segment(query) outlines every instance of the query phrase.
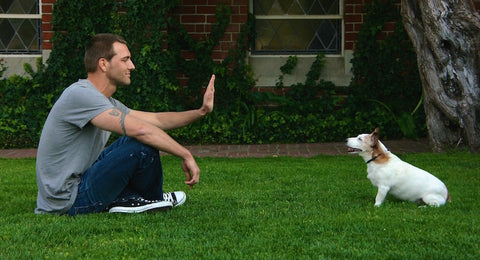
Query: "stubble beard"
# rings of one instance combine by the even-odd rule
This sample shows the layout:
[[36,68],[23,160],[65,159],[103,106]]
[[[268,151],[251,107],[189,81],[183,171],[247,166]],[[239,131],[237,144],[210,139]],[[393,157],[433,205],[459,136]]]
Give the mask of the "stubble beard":
[[131,79],[125,75],[123,73],[123,77],[119,76],[112,75],[108,75],[109,78],[113,85],[118,86],[116,87],[127,86],[131,84]]

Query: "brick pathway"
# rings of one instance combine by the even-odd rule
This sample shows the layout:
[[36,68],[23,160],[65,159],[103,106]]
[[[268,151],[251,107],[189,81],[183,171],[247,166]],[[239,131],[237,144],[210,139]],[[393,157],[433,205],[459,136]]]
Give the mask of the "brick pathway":
[[[228,157],[232,158],[249,157],[264,157],[281,156],[304,157],[310,157],[322,154],[331,155],[336,155],[347,154],[344,142],[336,142],[334,143],[320,143],[298,144],[276,144],[254,145],[210,145],[186,146],[192,153],[195,157]],[[397,154],[406,153],[416,153],[431,152],[427,139],[422,139],[417,141],[409,140],[400,140],[384,141],[384,143],[390,151]],[[36,156],[36,149],[9,149],[5,150],[0,150],[0,158],[32,158]]]

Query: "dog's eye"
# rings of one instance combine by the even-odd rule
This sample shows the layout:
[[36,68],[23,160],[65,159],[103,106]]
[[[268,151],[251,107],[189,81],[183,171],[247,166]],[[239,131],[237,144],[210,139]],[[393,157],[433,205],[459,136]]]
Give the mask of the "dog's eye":
[[362,141],[362,138],[360,137],[357,138],[359,139],[357,140]]

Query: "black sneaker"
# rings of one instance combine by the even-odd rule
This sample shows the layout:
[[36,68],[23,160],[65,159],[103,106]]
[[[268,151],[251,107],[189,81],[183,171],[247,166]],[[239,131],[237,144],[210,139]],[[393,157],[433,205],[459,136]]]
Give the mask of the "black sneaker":
[[176,191],[174,192],[168,192],[163,194],[164,201],[166,201],[171,202],[174,207],[182,205],[186,200],[186,194],[182,191]]
[[123,199],[113,203],[110,207],[109,212],[112,213],[134,213],[151,212],[164,211],[172,209],[173,205],[171,201],[152,201],[139,197],[135,198]]

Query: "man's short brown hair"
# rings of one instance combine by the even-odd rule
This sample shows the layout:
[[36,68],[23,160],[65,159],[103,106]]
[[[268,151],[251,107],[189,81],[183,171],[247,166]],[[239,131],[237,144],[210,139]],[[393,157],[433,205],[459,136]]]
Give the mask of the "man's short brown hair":
[[91,72],[95,72],[97,68],[98,61],[100,58],[104,58],[108,61],[110,61],[112,57],[116,54],[113,49],[113,43],[118,42],[123,44],[127,44],[124,38],[118,35],[108,33],[96,34],[93,38],[92,38],[87,46],[85,54],[84,61],[87,73]]

